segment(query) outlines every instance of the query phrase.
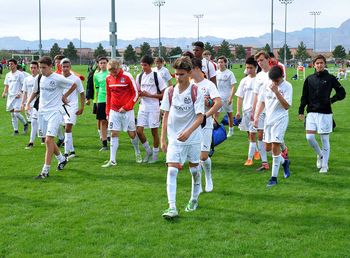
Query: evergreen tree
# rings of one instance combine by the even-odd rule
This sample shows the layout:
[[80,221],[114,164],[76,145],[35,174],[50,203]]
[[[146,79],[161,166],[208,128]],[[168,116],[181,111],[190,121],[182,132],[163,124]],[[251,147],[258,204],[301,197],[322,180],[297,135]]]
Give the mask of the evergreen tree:
[[121,56],[119,52],[117,48],[116,50],[116,55],[114,56],[118,57],[122,57]]
[[224,40],[223,41],[220,46],[217,53],[217,56],[224,56],[229,59],[233,57],[232,56],[230,48],[228,41]]
[[295,57],[298,61],[299,60],[303,62],[308,58],[310,57],[306,49],[306,46],[305,46],[303,41],[302,40],[298,46],[297,51]]
[[148,56],[152,56],[152,53],[151,48],[149,44],[150,43],[144,42],[142,42],[144,43],[140,45],[140,50],[141,52],[139,54],[140,57],[147,55]]
[[127,64],[135,64],[137,60],[136,52],[135,51],[131,44],[129,44],[126,49],[124,53],[124,59]]
[[236,58],[239,59],[244,59],[245,61],[246,57],[246,52],[244,47],[242,46],[244,45],[237,45],[235,49],[236,49]]
[[214,58],[216,56],[216,52],[214,50],[213,46],[208,42],[206,42],[204,46],[204,50],[206,50],[210,51],[211,54]]
[[261,50],[266,51],[264,52],[268,53],[272,52],[271,49],[270,45],[267,43],[266,43],[265,47]]
[[174,56],[175,55],[182,54],[183,51],[182,50],[180,47],[176,47],[174,48],[169,52],[169,56]]
[[73,61],[73,60],[77,60],[78,56],[77,55],[77,50],[74,45],[73,42],[69,42],[69,44],[68,44],[66,49],[64,49],[63,55]]
[[[278,50],[278,59],[282,62],[284,61],[284,46]],[[290,50],[287,44],[286,46],[286,60],[288,60],[292,59],[292,55]]]
[[95,58],[103,56],[106,57],[108,55],[106,50],[103,47],[101,43],[100,42],[98,46],[94,51],[94,56]]
[[346,52],[345,48],[341,45],[337,45],[332,53],[334,58],[337,59],[345,59],[346,57]]
[[[166,48],[163,46],[161,46],[161,57],[166,61],[170,60],[169,59],[169,54],[167,52]],[[153,56],[159,56],[159,47],[155,47],[157,48],[154,48],[153,52]]]
[[56,55],[60,55],[61,53],[61,52],[60,48],[57,43],[54,43],[50,50],[50,57],[53,59]]

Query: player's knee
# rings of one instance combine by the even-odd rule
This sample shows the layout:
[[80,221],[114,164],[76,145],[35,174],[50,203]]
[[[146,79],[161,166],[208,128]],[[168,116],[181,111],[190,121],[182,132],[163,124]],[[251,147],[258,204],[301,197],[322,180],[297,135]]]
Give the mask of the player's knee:
[[306,138],[308,142],[314,141],[315,139],[315,135],[313,134],[306,134]]

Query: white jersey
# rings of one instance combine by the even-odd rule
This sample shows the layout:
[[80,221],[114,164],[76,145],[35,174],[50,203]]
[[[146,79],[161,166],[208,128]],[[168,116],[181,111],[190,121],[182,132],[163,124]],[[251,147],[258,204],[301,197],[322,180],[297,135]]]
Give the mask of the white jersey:
[[[69,80],[74,82],[77,86],[75,90],[68,96],[68,103],[71,109],[78,109],[79,107],[79,102],[78,104],[79,96],[84,90],[81,80],[79,77],[73,74],[69,75],[71,76],[65,77]],[[65,94],[68,90],[69,89],[65,90],[64,91]]]
[[[142,91],[145,91],[151,94],[157,94],[157,87],[155,83],[153,70],[152,72],[148,73],[150,74],[143,73],[141,83],[141,85],[139,85],[139,79],[140,73],[136,78],[136,80],[137,88]],[[139,111],[150,112],[160,112],[159,99],[155,98],[145,97],[141,97],[141,99],[139,107]],[[167,87],[161,76],[157,76],[159,84],[159,90],[162,91]]]
[[6,74],[4,82],[4,85],[8,85],[8,95],[9,97],[13,97],[19,94],[21,94],[22,89],[25,76],[24,75],[22,72],[17,70],[16,72],[12,73],[11,71]]
[[207,79],[214,78],[212,77],[216,76],[216,71],[214,66],[211,62],[204,58],[202,60],[202,70],[205,74]]
[[[257,94],[259,99],[259,97],[262,93],[262,89],[267,85],[271,85],[272,81],[270,80],[268,76],[268,72],[260,71],[256,76],[254,88],[253,90],[254,94]],[[265,109],[261,112],[264,113],[265,113]],[[258,105],[256,108],[256,112],[258,107]]]
[[[285,109],[281,104],[277,98],[275,94],[271,89],[269,84],[266,84],[263,88],[262,93],[259,97],[258,101],[260,102],[264,102],[265,104],[266,117],[265,120],[265,125],[271,125],[275,123],[284,117],[288,117],[288,110]],[[292,85],[288,82],[284,80],[278,87],[280,93],[290,106],[292,105],[292,98],[293,92]]]
[[255,83],[256,77],[245,76],[242,80],[241,80],[235,95],[243,99],[242,108],[242,112],[244,112],[251,111],[254,98],[254,93],[253,91]]
[[191,84],[186,90],[181,93],[179,93],[178,85],[174,87],[171,106],[170,105],[168,92],[170,88],[168,88],[165,90],[161,106],[161,109],[165,111],[169,111],[168,121],[167,126],[167,132],[168,140],[169,144],[173,144],[188,145],[197,144],[201,142],[202,131],[200,126],[195,130],[185,142],[178,141],[177,139],[180,133],[191,127],[194,122],[196,118],[197,114],[204,114],[204,100],[202,92],[199,89],[197,92],[197,97],[195,103],[192,102],[192,98],[191,93],[193,84]]
[[[220,98],[220,95],[214,83],[207,79],[205,79],[198,83],[194,83],[193,79],[192,81],[191,79],[191,83],[193,83],[197,85],[198,86],[198,90],[202,92],[204,98],[208,97],[212,99],[216,98]],[[212,116],[206,118],[206,126],[203,128],[208,128],[212,129],[213,127],[213,120]],[[211,108],[204,105],[205,109],[205,113],[206,112]]]
[[218,90],[223,101],[226,101],[229,97],[231,93],[233,84],[237,83],[236,79],[233,73],[233,72],[228,69],[223,70],[225,71],[219,71],[221,70],[216,71],[216,78]]
[[[39,113],[48,113],[53,112],[62,111],[62,107],[63,103],[62,101],[62,97],[64,93],[64,90],[68,89],[72,86],[74,82],[67,79],[61,75],[56,73],[52,73],[51,75],[47,77],[43,75],[40,81],[40,94],[39,109]],[[38,91],[38,85],[35,83],[33,91],[36,92]]]
[[157,72],[162,78],[165,83],[167,83],[170,79],[171,81],[172,77],[169,71],[166,67],[161,67],[163,68],[159,69],[156,67],[155,67],[151,69],[153,70],[151,71]]
[[[23,93],[27,93],[27,100],[29,99],[32,94],[34,86],[37,82],[38,75],[34,76],[31,75],[24,78],[23,85],[22,89]],[[30,103],[30,107],[33,107],[36,98]]]

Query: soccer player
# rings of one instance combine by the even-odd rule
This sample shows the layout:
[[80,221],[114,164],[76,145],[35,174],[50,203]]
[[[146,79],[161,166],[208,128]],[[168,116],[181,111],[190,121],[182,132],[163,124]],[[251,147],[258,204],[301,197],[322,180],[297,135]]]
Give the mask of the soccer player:
[[[62,75],[69,80],[74,82],[77,86],[73,93],[69,95],[68,100],[68,105],[64,106],[65,110],[64,118],[65,130],[65,143],[64,147],[65,151],[65,156],[68,160],[75,157],[75,151],[73,141],[72,129],[75,124],[77,120],[77,116],[81,115],[84,111],[85,99],[85,95],[83,86],[80,78],[71,72],[71,62],[67,57],[61,60],[60,64],[62,68]],[[78,102],[80,96],[80,109]]]
[[142,162],[136,131],[134,112],[134,106],[138,98],[138,92],[135,81],[130,73],[123,71],[120,62],[112,58],[107,65],[108,70],[110,74],[106,77],[106,90],[107,94],[106,105],[106,113],[108,120],[109,127],[108,128],[111,132],[110,157],[109,161],[101,167],[105,168],[117,165],[116,159],[116,155],[119,145],[119,137],[120,131],[127,131],[135,151],[136,160],[137,164]]
[[261,94],[259,94],[258,105],[258,109],[255,115],[254,125],[258,126],[260,113],[265,109],[266,115],[264,130],[264,136],[263,140],[265,143],[266,152],[272,151],[272,156],[273,160],[272,165],[272,175],[266,187],[271,187],[277,185],[277,177],[281,163],[284,169],[284,177],[287,178],[290,176],[290,171],[289,167],[290,163],[289,159],[284,159],[281,154],[281,147],[280,145],[283,141],[286,130],[288,126],[288,110],[292,103],[293,90],[291,84],[283,79],[283,72],[282,68],[278,66],[274,66],[269,70],[268,75],[271,82],[263,85],[261,90]]
[[[222,112],[226,112],[228,116],[229,128],[229,132],[227,137],[232,137],[234,132],[233,129],[233,114],[232,116],[233,109],[232,105],[233,97],[235,93],[235,83],[237,83],[236,79],[232,71],[227,68],[227,58],[224,56],[220,56],[218,59],[218,69],[216,72],[216,77],[218,90],[223,104],[222,108],[219,110]],[[215,117],[218,119],[219,113],[217,113]]]
[[[252,166],[254,153],[256,149],[256,135],[257,131],[253,124],[252,118],[255,114],[252,114],[252,107],[254,96],[253,90],[255,84],[257,63],[253,56],[246,59],[245,65],[245,69],[248,75],[241,80],[236,93],[237,99],[237,109],[236,118],[238,119],[243,118],[239,126],[240,130],[248,133],[249,146],[248,153],[248,157],[244,165],[247,166]],[[241,114],[241,108],[242,110],[242,117]],[[220,86],[220,80],[219,83]]]
[[286,79],[286,70],[284,64],[283,64],[280,62],[278,60],[275,56],[273,52],[269,52],[268,55],[269,53],[269,63],[270,67],[276,66],[280,66],[282,68],[283,72],[284,79]]
[[[318,55],[313,59],[313,64],[315,68],[315,73],[307,77],[304,83],[300,106],[299,109],[299,119],[304,121],[304,110],[307,105],[307,113],[305,129],[306,129],[306,138],[309,144],[315,151],[317,155],[317,160],[316,165],[320,173],[327,173],[329,168],[328,163],[330,152],[330,146],[329,135],[332,131],[332,124],[333,118],[331,104],[332,104],[345,98],[346,94],[344,89],[336,78],[336,77],[328,73],[329,72],[325,69],[326,63],[326,58],[322,55]],[[322,151],[315,137],[316,132],[320,135],[322,146]],[[330,96],[333,89],[337,92],[331,98]]]
[[193,49],[194,57],[198,58],[202,60],[202,70],[205,74],[207,79],[211,80],[215,85],[217,84],[216,81],[216,73],[215,68],[213,64],[205,58],[203,58],[204,44],[203,42],[199,41],[193,43]]
[[8,64],[10,71],[6,74],[4,82],[5,87],[2,95],[3,98],[7,97],[6,111],[10,112],[11,116],[14,133],[13,134],[14,136],[19,135],[18,128],[18,119],[22,123],[24,127],[23,131],[26,135],[28,128],[28,124],[26,120],[20,112],[21,106],[21,101],[24,78],[25,77],[23,73],[17,70],[17,60],[13,59],[8,60]]
[[[37,77],[39,73],[39,65],[37,61],[33,61],[30,63],[30,67],[31,75],[26,77],[24,80],[22,90],[23,94],[21,106],[21,111],[24,110],[27,99],[30,97],[33,91],[34,85],[36,83]],[[27,149],[32,149],[33,147],[34,142],[38,129],[38,112],[36,108],[34,108],[34,102],[31,102],[30,106],[30,110],[27,113],[28,121],[30,121],[31,125],[30,139],[28,145],[24,148]]]
[[213,189],[212,170],[212,163],[209,154],[212,138],[213,124],[213,120],[212,116],[218,112],[222,105],[222,102],[218,91],[215,84],[209,80],[205,78],[201,69],[202,67],[202,63],[201,59],[193,58],[192,63],[193,68],[191,77],[195,85],[197,85],[199,92],[200,90],[204,97],[205,110],[204,117],[205,121],[202,125],[202,132],[201,147],[200,162],[203,169],[205,173],[205,191],[210,193]]
[[107,129],[108,123],[106,117],[106,77],[108,76],[107,65],[108,59],[105,57],[101,57],[98,59],[99,71],[94,72],[94,82],[95,90],[97,98],[97,105],[96,118],[99,122],[101,135],[102,147],[99,151],[108,151],[107,142]]
[[[189,57],[180,57],[174,62],[175,75],[177,83],[174,87],[168,87],[165,91],[161,107],[164,112],[161,137],[161,145],[162,151],[166,153],[166,162],[168,167],[167,174],[167,192],[169,207],[162,215],[165,219],[169,219],[179,216],[176,207],[177,174],[187,159],[189,163],[189,169],[192,176],[192,187],[191,198],[185,209],[186,213],[196,210],[198,205],[198,199],[201,188],[201,166],[199,165],[200,159],[201,130],[200,126],[204,119],[204,99],[202,93],[194,84],[190,83],[192,63]],[[167,145],[166,138],[169,140]]]
[[[30,104],[35,99],[40,86],[40,91],[39,114],[38,118],[39,128],[39,136],[41,137],[45,136],[46,149],[45,160],[42,170],[36,179],[46,179],[49,175],[51,164],[52,154],[55,154],[58,164],[57,169],[62,171],[67,163],[67,159],[62,155],[58,147],[54,141],[54,138],[57,134],[60,125],[63,121],[63,104],[68,104],[67,99],[70,94],[76,89],[77,85],[63,76],[53,72],[52,69],[52,59],[47,56],[43,56],[38,60],[40,71],[42,75],[39,86],[37,83],[34,85],[33,92],[26,105],[26,111],[30,110]],[[64,93],[64,92],[67,88],[69,90]]]
[[164,65],[164,59],[161,57],[156,57],[155,60],[156,67],[152,68],[152,71],[157,72],[162,78],[164,82],[168,84],[168,86],[172,86],[172,80],[171,82],[172,77],[169,71]]
[[[159,146],[159,140],[158,129],[160,125],[160,100],[162,99],[163,95],[166,85],[161,76],[158,76],[156,72],[152,72],[153,57],[148,56],[143,56],[141,59],[142,72],[136,76],[136,82],[139,92],[139,96],[141,97],[137,119],[137,133],[140,140],[146,151],[143,161],[145,163],[153,163],[158,160]],[[144,128],[150,128],[152,133],[153,141],[153,150],[151,149],[146,137],[144,133]]]

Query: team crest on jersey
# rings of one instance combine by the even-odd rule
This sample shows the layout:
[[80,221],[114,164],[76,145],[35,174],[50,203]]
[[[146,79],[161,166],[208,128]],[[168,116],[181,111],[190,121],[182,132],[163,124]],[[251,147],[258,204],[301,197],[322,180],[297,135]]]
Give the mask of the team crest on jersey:
[[125,83],[125,78],[121,78],[120,81],[121,83]]
[[55,81],[50,81],[49,85],[51,86],[55,86]]
[[189,97],[185,97],[184,100],[185,105],[186,104],[190,104],[191,102],[191,98]]
[[149,81],[150,84],[153,84],[154,82],[154,78],[150,78]]

